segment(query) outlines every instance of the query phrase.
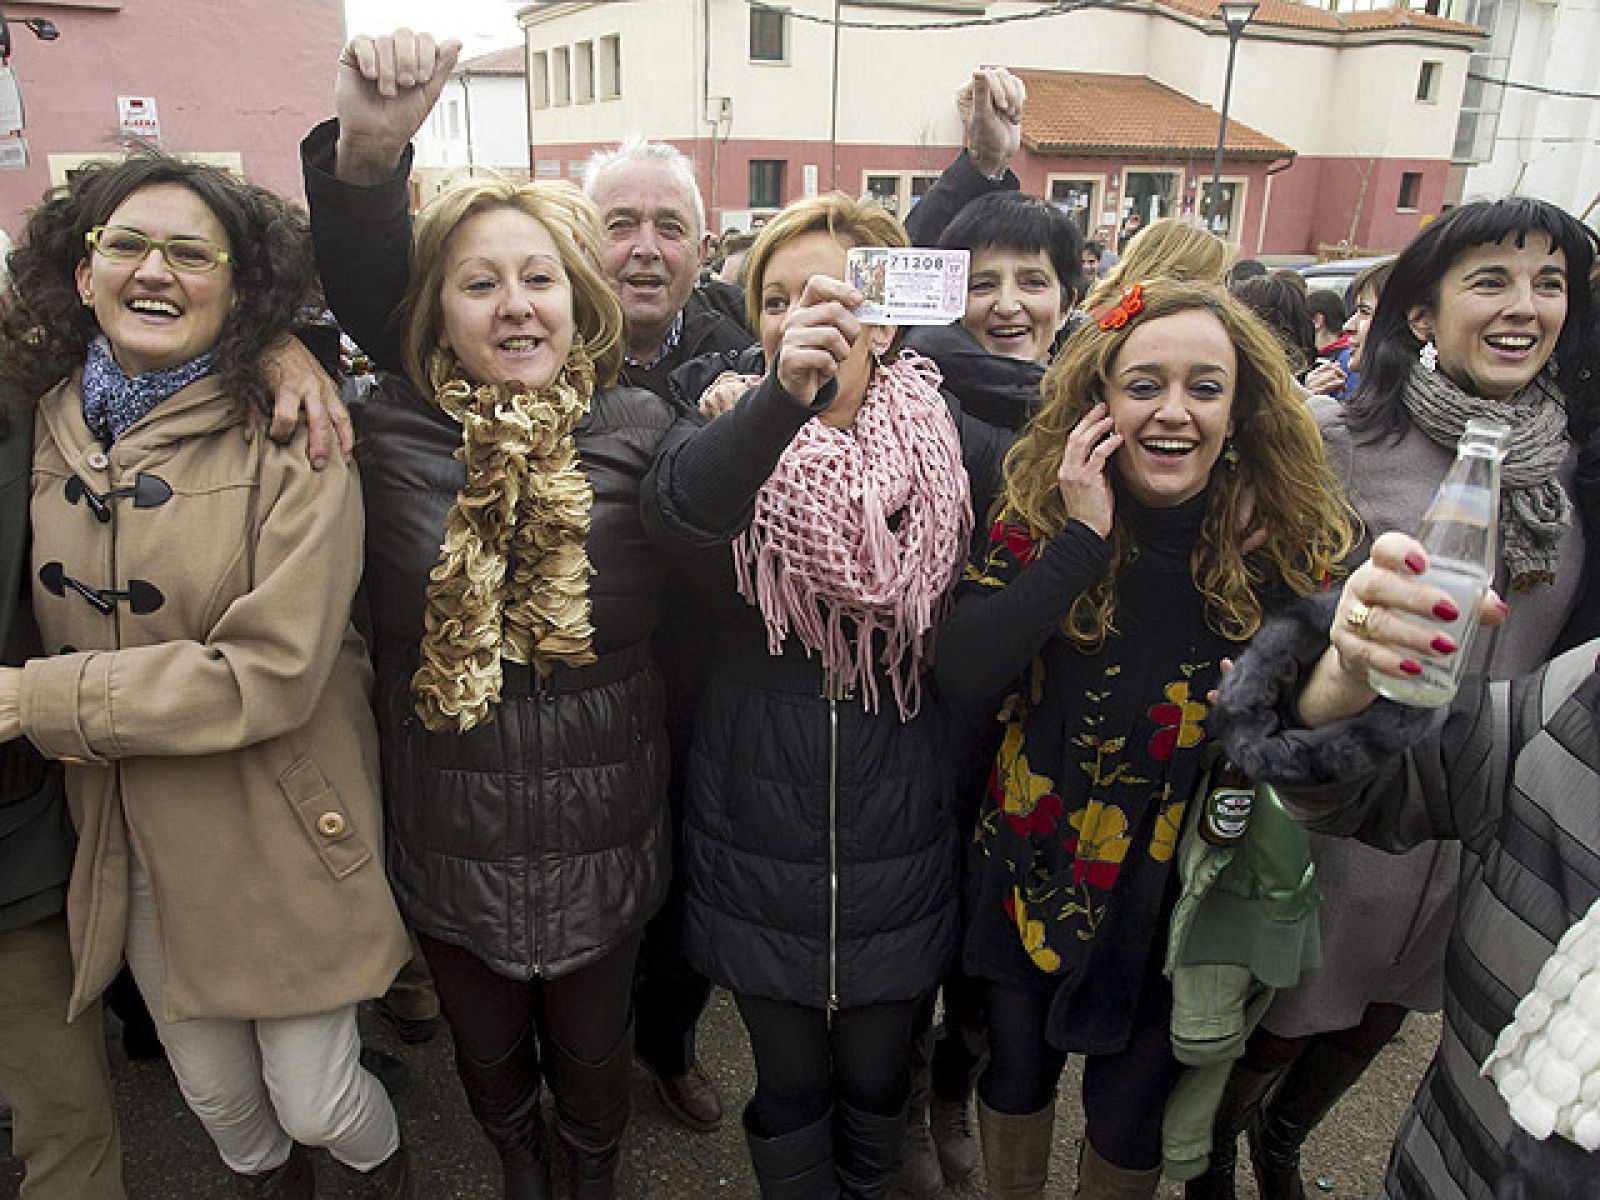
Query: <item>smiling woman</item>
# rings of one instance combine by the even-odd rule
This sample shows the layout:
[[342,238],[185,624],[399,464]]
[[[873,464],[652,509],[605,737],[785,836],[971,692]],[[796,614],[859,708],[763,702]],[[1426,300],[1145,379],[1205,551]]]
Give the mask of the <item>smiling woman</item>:
[[1160,1179],[1162,1111],[1177,1074],[1170,1038],[1171,984],[1161,971],[1172,902],[1173,841],[1208,742],[1206,697],[1221,664],[1256,632],[1270,603],[1313,592],[1350,546],[1353,531],[1276,338],[1248,310],[1214,286],[1157,279],[1129,289],[1117,307],[1071,336],[1043,379],[1044,405],[1007,458],[1005,502],[959,588],[957,609],[942,629],[936,678],[944,690],[1000,712],[1007,731],[979,817],[967,891],[972,903],[963,964],[987,989],[990,1057],[978,1087],[985,1156],[1018,1197],[1044,1197],[1057,1084],[1068,1053],[1083,1053],[1087,1139],[1078,1177],[1081,1195],[1152,1197]]
[[283,200],[218,170],[152,154],[88,167],[34,212],[12,261],[17,299],[0,334],[0,364],[11,379],[38,388],[31,489],[33,611],[44,645],[60,650],[0,671],[0,704],[42,754],[62,761],[80,835],[67,904],[74,960],[73,1017],[85,1012],[126,959],[152,1013],[179,1084],[242,1190],[309,1197],[313,1170],[303,1144],[325,1147],[381,1197],[408,1195],[409,1167],[387,1093],[358,1063],[357,1002],[384,992],[408,949],[383,869],[381,820],[364,647],[350,625],[363,515],[354,476],[340,460],[313,472],[301,437],[286,447],[246,434],[247,404],[266,400],[259,359],[313,292],[305,224]]

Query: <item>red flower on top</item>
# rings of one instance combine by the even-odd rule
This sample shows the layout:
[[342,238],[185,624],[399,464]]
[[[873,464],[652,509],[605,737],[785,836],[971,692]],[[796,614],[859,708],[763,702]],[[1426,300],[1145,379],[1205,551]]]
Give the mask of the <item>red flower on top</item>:
[[1101,316],[1099,323],[1103,330],[1111,330],[1123,328],[1130,319],[1142,311],[1145,305],[1142,284],[1136,283],[1131,288],[1124,291],[1119,302]]
[[996,520],[990,531],[990,542],[1004,545],[1022,565],[1028,565],[1038,556],[1038,545],[1024,525]]

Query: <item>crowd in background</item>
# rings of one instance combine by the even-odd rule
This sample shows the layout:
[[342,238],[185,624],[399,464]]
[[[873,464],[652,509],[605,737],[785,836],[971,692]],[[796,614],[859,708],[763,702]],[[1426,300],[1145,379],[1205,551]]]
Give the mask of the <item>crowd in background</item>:
[[[404,30],[344,48],[330,119],[301,143],[309,215],[226,172],[153,153],[87,166],[34,210],[8,259],[0,361],[0,1096],[11,1104],[24,1200],[120,1200],[120,1145],[99,1019],[105,994],[145,1018],[241,1196],[311,1198],[322,1150],[365,1196],[449,1195],[441,1166],[413,1157],[355,1017],[369,999],[408,1041],[447,1025],[468,1107],[499,1158],[507,1200],[617,1197],[634,1057],[688,1131],[715,1130],[726,1116],[695,1039],[713,985],[731,993],[756,1067],[738,1116],[765,1200],[934,1196],[980,1169],[994,1200],[1044,1200],[1063,1068],[1083,1056],[1076,1197],[1139,1200],[1180,1179],[1190,1200],[1232,1200],[1242,1135],[1259,1196],[1303,1200],[1300,1147],[1413,1012],[1446,1011],[1444,1040],[1396,1144],[1385,1195],[1510,1200],[1589,1194],[1600,1180],[1600,849],[1593,801],[1600,792],[1600,341],[1595,233],[1555,206],[1523,197],[1458,206],[1338,294],[1245,257],[1193,221],[1127,217],[1113,251],[1016,181],[1024,85],[1003,68],[978,70],[957,96],[965,147],[905,219],[840,192],[800,199],[715,249],[691,163],[670,146],[637,138],[593,156],[582,186],[473,179],[408,212],[411,147],[460,50]],[[1416,532],[1471,420],[1507,425],[1494,569],[1472,645],[1438,631],[1462,601],[1433,585]],[[967,252],[966,313],[948,326],[866,324],[845,266],[851,248],[915,246]],[[1451,706],[1415,709],[1376,697],[1369,673],[1405,680],[1462,655],[1471,674]]]

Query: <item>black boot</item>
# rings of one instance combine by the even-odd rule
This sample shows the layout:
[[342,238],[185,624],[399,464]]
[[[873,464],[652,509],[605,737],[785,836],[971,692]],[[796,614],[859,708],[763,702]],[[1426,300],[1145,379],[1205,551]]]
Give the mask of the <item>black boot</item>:
[[1185,1200],[1235,1200],[1235,1173],[1237,1162],[1237,1141],[1240,1134],[1253,1125],[1265,1097],[1286,1072],[1287,1065],[1260,1070],[1236,1060],[1232,1068],[1214,1118],[1211,1154],[1205,1174],[1188,1181],[1185,1188]]
[[840,1186],[840,1193],[844,1200],[880,1200],[887,1195],[895,1179],[907,1117],[905,1109],[889,1117],[861,1111],[841,1102],[836,1105],[834,1115],[834,1150]]
[[236,1194],[255,1200],[313,1200],[315,1189],[314,1166],[305,1147],[295,1143],[286,1162],[266,1172],[234,1175]]
[[555,1099],[557,1135],[568,1155],[569,1200],[615,1200],[622,1139],[630,1113],[630,1078],[633,1038],[631,1026],[610,1053],[601,1061],[587,1061],[571,1055],[552,1038],[548,1046],[548,1073]]
[[895,1186],[897,1194],[908,1200],[934,1200],[944,1191],[945,1179],[930,1123],[930,1084],[934,1031],[932,1023],[932,998],[927,1001],[926,1027],[913,1032],[910,1059],[910,1094]]
[[501,1159],[505,1200],[549,1200],[552,1193],[539,1096],[540,1084],[534,1034],[530,1027],[506,1055],[491,1063],[479,1063],[458,1048],[456,1062],[469,1107]]
[[837,1171],[834,1160],[834,1135],[832,1113],[801,1129],[774,1137],[763,1137],[753,1128],[751,1108],[746,1106],[743,1123],[752,1164],[759,1185],[761,1200],[839,1200],[840,1195]]
[[1365,1071],[1377,1054],[1357,1055],[1319,1038],[1296,1060],[1250,1130],[1250,1151],[1261,1200],[1307,1200],[1299,1170],[1300,1152],[1307,1137]]
[[351,1172],[357,1180],[358,1194],[367,1200],[414,1200],[416,1192],[408,1154],[403,1142],[387,1159],[367,1172]]

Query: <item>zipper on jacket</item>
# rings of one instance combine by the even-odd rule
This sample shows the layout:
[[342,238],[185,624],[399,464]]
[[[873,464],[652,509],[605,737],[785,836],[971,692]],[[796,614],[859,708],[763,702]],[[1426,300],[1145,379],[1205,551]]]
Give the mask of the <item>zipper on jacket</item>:
[[828,702],[830,735],[828,799],[829,875],[828,1013],[830,1018],[839,1008],[838,948],[840,883],[838,841],[839,699],[849,699],[849,688],[841,684],[831,672],[824,672],[824,692]]

